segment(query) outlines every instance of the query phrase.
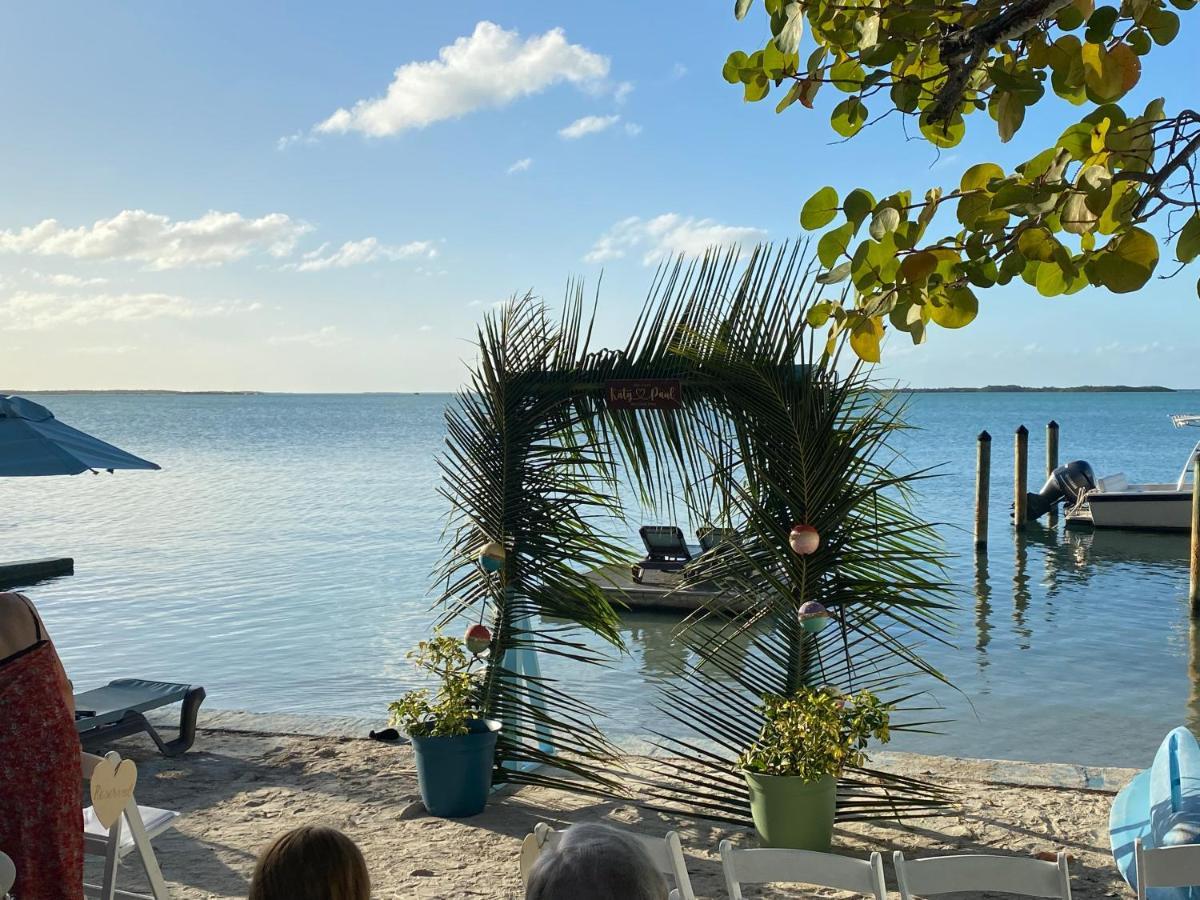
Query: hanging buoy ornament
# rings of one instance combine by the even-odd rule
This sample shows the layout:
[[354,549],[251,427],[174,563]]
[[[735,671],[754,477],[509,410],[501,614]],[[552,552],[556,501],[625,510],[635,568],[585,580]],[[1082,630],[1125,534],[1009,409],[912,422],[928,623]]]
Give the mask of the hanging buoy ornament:
[[791,530],[789,536],[789,544],[791,548],[797,555],[806,556],[816,551],[820,543],[820,537],[814,526],[806,524],[795,524]]
[[800,606],[798,613],[798,617],[801,627],[806,631],[812,634],[816,634],[825,628],[833,618],[826,608],[820,603],[816,601],[807,601]]
[[500,543],[493,540],[480,546],[478,553],[478,561],[485,571],[489,573],[498,573],[504,568],[506,557],[505,547]]
[[492,640],[491,631],[482,623],[471,625],[467,630],[465,636],[465,644],[471,655],[478,656],[489,648]]

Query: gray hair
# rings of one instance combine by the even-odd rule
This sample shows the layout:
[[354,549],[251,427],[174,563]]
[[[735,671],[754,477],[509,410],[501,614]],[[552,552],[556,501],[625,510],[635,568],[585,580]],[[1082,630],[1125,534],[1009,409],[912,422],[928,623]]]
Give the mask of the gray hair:
[[585,823],[572,826],[564,832],[556,849],[543,852],[532,870],[526,889],[525,900],[668,900],[668,886],[644,848],[633,838],[613,828],[597,823]]

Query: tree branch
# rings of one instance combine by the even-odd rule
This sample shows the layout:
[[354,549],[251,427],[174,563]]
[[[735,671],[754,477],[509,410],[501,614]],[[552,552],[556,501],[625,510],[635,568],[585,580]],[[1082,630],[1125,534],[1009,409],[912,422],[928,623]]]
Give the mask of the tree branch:
[[1041,21],[1054,15],[1060,10],[1070,4],[1073,0],[1019,0],[993,18],[969,28],[952,32],[942,39],[939,48],[940,59],[948,71],[947,80],[926,113],[931,122],[947,121],[960,104],[971,75],[986,55],[986,51],[1000,43],[1019,37]]

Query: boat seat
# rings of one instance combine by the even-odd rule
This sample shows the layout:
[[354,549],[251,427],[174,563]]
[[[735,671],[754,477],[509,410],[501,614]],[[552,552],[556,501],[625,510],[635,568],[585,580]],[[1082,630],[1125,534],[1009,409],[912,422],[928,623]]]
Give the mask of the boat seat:
[[1097,485],[1100,492],[1104,493],[1119,492],[1128,490],[1129,484],[1125,473],[1117,473],[1098,480]]

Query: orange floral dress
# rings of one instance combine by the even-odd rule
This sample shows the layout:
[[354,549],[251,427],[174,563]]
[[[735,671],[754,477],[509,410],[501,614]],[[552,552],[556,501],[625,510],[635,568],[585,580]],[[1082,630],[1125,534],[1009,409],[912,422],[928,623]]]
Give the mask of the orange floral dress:
[[34,644],[0,661],[0,849],[14,860],[17,876],[12,893],[15,900],[80,900],[82,896],[83,849],[82,786],[80,745],[72,714],[65,701],[64,674],[52,644],[43,635],[36,614],[37,638]]

